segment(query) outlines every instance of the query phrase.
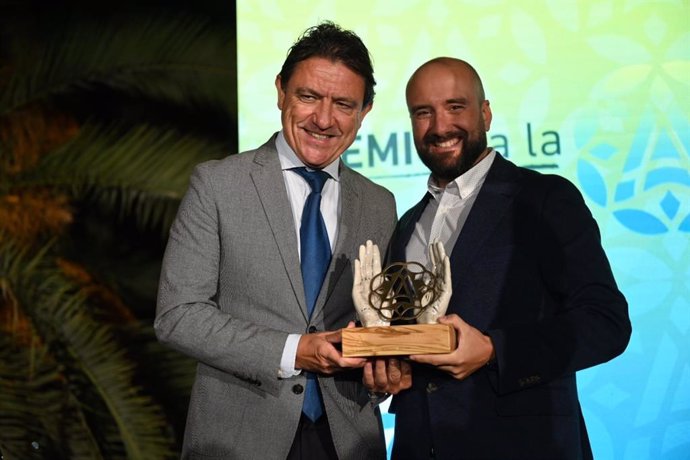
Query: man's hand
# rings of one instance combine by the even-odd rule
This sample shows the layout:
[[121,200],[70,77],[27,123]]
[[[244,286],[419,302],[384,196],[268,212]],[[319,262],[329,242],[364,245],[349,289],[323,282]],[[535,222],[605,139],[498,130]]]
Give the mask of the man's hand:
[[455,378],[461,380],[466,378],[494,358],[494,348],[490,338],[465,322],[458,316],[453,314],[439,318],[438,322],[444,324],[452,324],[456,331],[458,338],[458,346],[453,352],[446,354],[420,355],[413,355],[408,358],[415,362],[433,365],[450,374]]
[[[344,370],[354,368],[360,368],[364,366],[366,362],[366,358],[344,358],[341,352],[333,345],[341,342],[341,332],[340,330],[315,333],[302,335],[299,341],[295,361],[295,368],[316,373],[328,375]],[[347,327],[354,327],[354,322],[350,322]]]
[[370,392],[396,394],[401,391],[411,387],[412,383],[411,365],[402,359],[392,358],[375,358],[368,360],[364,366],[363,373],[363,383]]

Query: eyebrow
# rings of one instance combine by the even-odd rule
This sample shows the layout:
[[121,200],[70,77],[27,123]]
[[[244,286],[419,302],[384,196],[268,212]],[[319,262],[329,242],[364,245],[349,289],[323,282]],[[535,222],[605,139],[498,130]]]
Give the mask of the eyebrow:
[[[444,100],[444,104],[462,104],[466,105],[469,104],[469,99],[465,97],[460,97],[458,98],[452,98]],[[421,104],[419,105],[413,106],[409,108],[409,113],[413,113],[421,109],[429,109],[433,106],[429,104]]]
[[431,106],[427,104],[422,104],[424,105],[418,105],[410,107],[409,108],[409,113],[411,114],[421,109],[429,109]]
[[318,97],[323,97],[323,95],[316,91],[310,88],[306,87],[297,87],[296,89],[295,87],[295,92],[299,94],[303,94],[306,93],[311,94]]
[[[307,87],[299,87],[295,88],[295,93],[302,94],[307,93],[315,96],[321,98],[325,97],[323,94],[311,88]],[[336,96],[332,97],[334,101],[339,102],[344,102],[352,104],[356,106],[360,102],[355,98],[344,96]]]

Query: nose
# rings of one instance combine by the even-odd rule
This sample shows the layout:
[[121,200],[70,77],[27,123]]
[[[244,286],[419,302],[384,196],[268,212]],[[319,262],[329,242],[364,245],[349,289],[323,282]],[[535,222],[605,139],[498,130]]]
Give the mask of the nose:
[[329,102],[325,100],[321,100],[317,105],[315,109],[314,116],[314,124],[321,129],[326,129],[332,126],[333,109],[332,106]]
[[437,111],[433,114],[430,126],[430,131],[435,134],[444,134],[452,129],[452,124],[451,117],[444,111]]

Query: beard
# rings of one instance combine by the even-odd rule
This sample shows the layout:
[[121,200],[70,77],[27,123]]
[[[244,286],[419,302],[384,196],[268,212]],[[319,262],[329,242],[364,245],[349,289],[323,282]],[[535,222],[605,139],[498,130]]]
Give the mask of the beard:
[[[423,137],[421,145],[417,146],[418,154],[423,163],[429,168],[435,178],[450,182],[468,171],[487,148],[487,141],[486,132],[482,130],[478,130],[471,134],[464,130],[457,130],[443,135],[429,134]],[[454,138],[458,138],[462,140],[462,146],[459,155],[448,156],[431,153],[430,146],[436,143],[449,140]]]

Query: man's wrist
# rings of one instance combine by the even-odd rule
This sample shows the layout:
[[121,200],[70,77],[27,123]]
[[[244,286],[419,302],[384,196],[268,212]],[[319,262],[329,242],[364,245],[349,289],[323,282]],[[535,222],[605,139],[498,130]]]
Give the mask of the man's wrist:
[[490,336],[488,335],[484,335],[487,339],[490,348],[490,352],[489,357],[485,363],[484,366],[488,366],[490,367],[494,365],[496,361],[496,357],[495,348],[493,344],[493,342]]

